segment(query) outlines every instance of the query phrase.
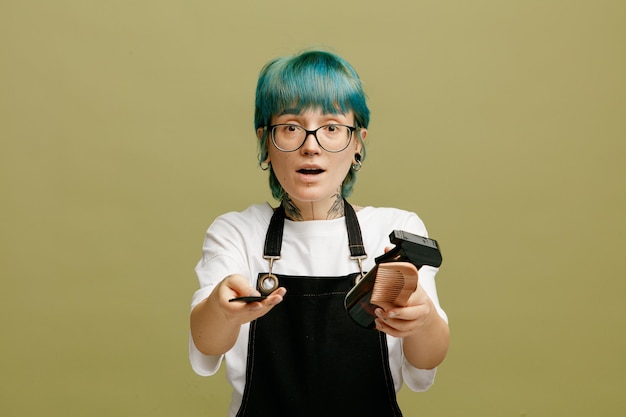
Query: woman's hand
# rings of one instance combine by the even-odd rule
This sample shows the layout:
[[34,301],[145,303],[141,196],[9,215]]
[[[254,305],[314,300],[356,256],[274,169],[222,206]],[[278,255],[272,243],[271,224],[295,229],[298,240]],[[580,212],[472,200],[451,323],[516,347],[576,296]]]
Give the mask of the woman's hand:
[[229,302],[230,299],[241,296],[260,295],[255,289],[251,287],[247,278],[241,275],[229,275],[221,281],[208,297],[196,305],[191,312],[190,327],[193,341],[197,349],[205,355],[220,355],[231,349],[238,337],[241,325],[256,319],[268,313],[274,306],[282,301],[287,289],[282,287],[277,289],[264,300],[249,303]]
[[261,294],[254,288],[250,284],[248,279],[241,275],[234,274],[227,277],[220,282],[209,298],[214,298],[213,302],[218,304],[226,320],[239,325],[252,321],[266,314],[276,305],[282,301],[287,289],[283,287],[278,288],[263,300],[250,302],[246,303],[242,302],[231,302],[232,299],[243,296],[260,296]]
[[441,363],[447,354],[450,336],[448,324],[438,313],[434,304],[424,289],[418,284],[417,288],[410,296],[406,306],[392,308],[385,311],[380,307],[375,310],[376,317],[375,324],[377,329],[391,336],[403,338],[403,351],[406,359],[412,366],[422,369],[433,369]]
[[440,318],[431,300],[419,284],[417,288],[411,295],[406,307],[398,307],[385,311],[381,308],[377,308],[375,311],[377,318],[375,322],[377,329],[395,337],[405,337],[419,333],[423,327],[433,320],[433,315]]

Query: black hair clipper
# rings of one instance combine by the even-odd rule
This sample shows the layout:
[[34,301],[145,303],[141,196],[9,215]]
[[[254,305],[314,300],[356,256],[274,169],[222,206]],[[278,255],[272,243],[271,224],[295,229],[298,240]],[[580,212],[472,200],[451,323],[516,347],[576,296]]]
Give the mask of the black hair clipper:
[[442,256],[437,241],[404,231],[394,230],[389,236],[390,241],[395,245],[393,249],[375,259],[376,266],[362,278],[356,284],[348,293],[344,301],[345,309],[354,321],[359,325],[366,328],[372,328],[376,317],[374,312],[376,308],[387,309],[396,306],[405,306],[410,295],[416,290],[418,277],[417,271],[424,265],[439,267],[442,262]]

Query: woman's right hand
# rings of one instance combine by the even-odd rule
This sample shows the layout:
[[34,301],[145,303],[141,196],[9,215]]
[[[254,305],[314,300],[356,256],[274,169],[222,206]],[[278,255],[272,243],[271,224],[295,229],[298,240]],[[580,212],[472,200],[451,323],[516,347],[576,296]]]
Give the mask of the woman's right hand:
[[231,302],[232,299],[243,296],[260,296],[259,291],[252,287],[245,276],[237,274],[233,274],[228,276],[221,281],[209,297],[209,299],[214,298],[211,302],[217,303],[228,321],[239,325],[252,321],[268,313],[273,307],[281,302],[286,292],[285,287],[279,287],[264,299],[259,301],[246,302]]
[[281,287],[272,292],[265,300],[246,303],[228,301],[233,298],[252,295],[260,295],[256,289],[252,288],[247,278],[241,275],[233,274],[223,279],[206,299],[197,304],[191,311],[190,328],[193,341],[197,349],[205,355],[220,355],[232,348],[236,341],[242,324],[252,321],[268,313],[273,307],[281,302],[286,292],[285,287]]

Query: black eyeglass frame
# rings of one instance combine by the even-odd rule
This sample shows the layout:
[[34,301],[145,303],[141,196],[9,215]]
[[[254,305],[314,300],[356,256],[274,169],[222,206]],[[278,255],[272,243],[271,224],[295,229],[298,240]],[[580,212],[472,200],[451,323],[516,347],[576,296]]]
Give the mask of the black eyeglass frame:
[[[279,151],[284,152],[294,152],[300,149],[305,143],[309,135],[313,135],[317,143],[321,148],[327,152],[332,153],[338,153],[344,151],[348,147],[352,140],[354,132],[358,129],[356,127],[340,124],[334,124],[329,124],[323,125],[313,130],[308,130],[303,127],[299,125],[293,124],[278,124],[267,126],[265,127],[269,134],[273,144]],[[339,150],[328,150],[322,145],[317,137],[317,131],[328,126],[340,126],[348,128],[349,132],[349,136],[348,140],[343,148]],[[301,129],[305,132],[305,136],[301,144],[296,148],[292,150],[286,150],[278,146],[275,140],[274,135],[274,129],[280,126],[292,126]]]

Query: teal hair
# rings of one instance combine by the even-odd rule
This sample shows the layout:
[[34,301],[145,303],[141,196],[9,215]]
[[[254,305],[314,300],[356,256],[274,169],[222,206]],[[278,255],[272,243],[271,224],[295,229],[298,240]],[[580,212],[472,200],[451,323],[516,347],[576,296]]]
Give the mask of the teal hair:
[[[309,109],[319,109],[328,114],[353,112],[356,127],[355,138],[361,142],[361,161],[365,160],[365,145],[358,128],[368,128],[370,114],[366,102],[366,97],[359,76],[350,64],[342,58],[332,53],[323,51],[308,51],[297,55],[279,58],[271,61],[262,68],[257,84],[255,106],[255,129],[264,128],[270,125],[272,117],[286,111],[299,113]],[[285,192],[275,175],[270,163],[269,170],[269,182],[273,197],[280,201],[285,197]],[[351,195],[356,179],[356,170],[351,168],[342,184],[342,197]],[[259,165],[268,158],[268,133],[266,129],[259,143]]]

